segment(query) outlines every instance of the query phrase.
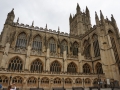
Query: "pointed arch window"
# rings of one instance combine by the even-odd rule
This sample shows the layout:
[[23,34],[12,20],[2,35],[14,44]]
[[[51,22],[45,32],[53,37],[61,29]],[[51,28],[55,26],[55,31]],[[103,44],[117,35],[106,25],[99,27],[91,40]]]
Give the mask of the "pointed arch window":
[[66,40],[63,40],[61,43],[60,49],[60,53],[63,53],[64,49],[67,53],[68,55],[68,44]]
[[59,78],[55,78],[54,80],[54,84],[61,84],[61,79]]
[[30,71],[34,73],[34,72],[37,73],[41,73],[43,71],[43,67],[42,62],[38,59],[34,61],[33,62],[31,65]]
[[18,85],[22,85],[23,81],[22,77],[17,76],[12,79],[12,83],[14,83]]
[[93,38],[93,42],[94,52],[94,56],[96,57],[100,56],[100,50],[99,46],[98,37],[95,33],[92,38]]
[[69,64],[68,63],[67,72],[72,73],[76,73],[77,72],[77,68],[75,64],[72,62]]
[[32,49],[39,51],[42,51],[42,40],[40,36],[38,34],[33,40]]
[[115,40],[114,35],[114,33],[110,30],[109,29],[108,33],[110,37],[111,42],[114,54],[116,62],[117,62],[119,71],[120,73],[120,62],[118,53]]
[[41,79],[41,84],[49,84],[49,79],[45,77]]
[[103,74],[102,64],[101,63],[97,63],[96,66],[97,75],[98,74]]
[[83,46],[84,44],[84,54],[86,58],[90,58],[91,57],[90,52],[91,45],[89,44],[88,40],[85,40]]
[[52,38],[50,38],[49,43],[50,52],[54,52],[55,54],[56,50],[56,43],[54,39]]
[[19,34],[17,38],[16,47],[19,48],[26,48],[27,42],[27,37],[25,33],[23,32]]
[[73,45],[73,55],[78,55],[78,46],[79,46],[77,42],[74,42]]
[[75,80],[76,85],[77,84],[82,84],[82,79],[78,78]]
[[85,80],[85,84],[90,84],[91,82],[89,78],[86,78]]
[[8,71],[14,71],[21,72],[22,70],[23,65],[22,60],[18,57],[14,57],[16,58],[13,58],[10,62],[8,66]]
[[61,66],[59,62],[58,61],[54,61],[51,65],[50,67],[50,71],[53,72],[61,72]]
[[90,71],[90,67],[87,63],[83,65],[83,73],[87,73],[85,74],[90,73],[92,73]]
[[0,84],[4,85],[8,85],[8,77],[4,76],[0,76]]
[[72,80],[70,78],[66,78],[65,80],[65,84],[72,84]]
[[27,83],[29,85],[36,85],[37,83],[37,79],[33,77],[29,77],[31,78],[28,78]]

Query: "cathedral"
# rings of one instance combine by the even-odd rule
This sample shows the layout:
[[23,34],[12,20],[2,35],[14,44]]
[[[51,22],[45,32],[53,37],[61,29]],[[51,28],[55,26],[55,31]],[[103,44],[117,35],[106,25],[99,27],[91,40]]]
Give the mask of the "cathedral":
[[78,3],[77,5],[76,12],[72,17],[71,13],[69,19],[70,30],[69,34],[60,31],[60,29],[56,30],[48,29],[46,24],[45,28],[34,26],[34,21],[31,25],[19,23],[19,18],[14,22],[15,15],[14,13],[14,9],[9,12],[6,19],[3,29],[0,36],[0,84],[2,84],[3,88],[7,88],[10,83],[15,83],[19,90],[28,90],[31,88],[42,88],[46,90],[50,90],[54,88],[58,88],[62,87],[66,89],[70,89],[74,87],[89,87],[101,85],[103,88],[105,84],[108,86],[115,82],[119,85],[120,81],[120,41],[119,30],[117,26],[116,20],[114,18],[112,14],[110,20],[102,14],[102,12],[100,9],[100,18],[95,11],[95,21],[96,21],[95,25],[91,26],[90,12],[87,6],[86,9],[83,13]]

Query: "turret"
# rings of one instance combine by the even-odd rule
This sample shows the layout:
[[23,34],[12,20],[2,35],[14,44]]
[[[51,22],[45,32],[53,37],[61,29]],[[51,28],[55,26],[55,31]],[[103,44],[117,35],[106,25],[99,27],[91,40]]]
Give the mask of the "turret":
[[97,12],[95,12],[95,17],[96,25],[99,25],[99,18],[97,14]]
[[76,12],[77,14],[80,13],[80,7],[78,3],[77,4]]
[[12,9],[12,11],[8,13],[7,18],[5,24],[12,24],[14,20],[15,16],[14,13],[14,9]]
[[104,24],[105,20],[104,21],[104,17],[101,10],[100,11],[100,15],[101,23]]
[[70,14],[69,20],[71,23],[72,19],[72,15]]

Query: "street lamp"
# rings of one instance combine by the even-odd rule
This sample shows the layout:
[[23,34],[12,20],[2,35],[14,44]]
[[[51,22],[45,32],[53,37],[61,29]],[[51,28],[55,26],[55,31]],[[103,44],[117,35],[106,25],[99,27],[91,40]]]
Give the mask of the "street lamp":
[[84,87],[84,77],[83,79],[83,89]]

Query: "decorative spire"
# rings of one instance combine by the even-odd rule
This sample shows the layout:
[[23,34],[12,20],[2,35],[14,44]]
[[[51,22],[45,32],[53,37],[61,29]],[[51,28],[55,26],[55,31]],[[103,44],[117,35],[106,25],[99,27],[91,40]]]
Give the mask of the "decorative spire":
[[77,4],[76,13],[80,13],[80,7],[78,3]]
[[34,24],[34,20],[32,23],[32,27]]
[[18,16],[17,23],[19,22],[19,18]]
[[100,16],[101,20],[105,18],[104,17],[101,10],[100,11]]
[[47,23],[46,25],[46,30],[47,28]]
[[111,14],[111,19],[114,23],[116,20],[114,18],[113,14]]
[[96,11],[95,12],[95,17],[96,25],[99,25],[99,18]]
[[90,16],[89,10],[87,6],[86,7],[86,15],[89,16]]
[[58,31],[60,31],[59,25],[58,27]]

